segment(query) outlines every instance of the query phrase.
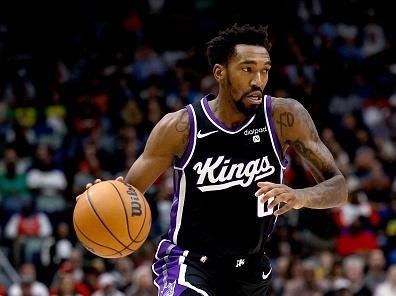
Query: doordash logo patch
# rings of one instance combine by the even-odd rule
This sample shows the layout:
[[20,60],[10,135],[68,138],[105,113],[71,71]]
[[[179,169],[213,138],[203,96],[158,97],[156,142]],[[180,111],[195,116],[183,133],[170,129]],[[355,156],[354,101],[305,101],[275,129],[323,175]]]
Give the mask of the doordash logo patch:
[[261,128],[255,129],[249,129],[245,130],[243,134],[247,136],[252,135],[257,135],[261,133],[267,132],[267,128],[265,127]]

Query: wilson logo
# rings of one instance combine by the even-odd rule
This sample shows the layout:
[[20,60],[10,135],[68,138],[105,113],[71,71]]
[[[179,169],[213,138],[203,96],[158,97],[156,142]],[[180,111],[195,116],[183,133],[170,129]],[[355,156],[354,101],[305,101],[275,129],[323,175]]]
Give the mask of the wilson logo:
[[275,172],[274,166],[270,165],[267,156],[250,161],[247,163],[235,163],[231,164],[231,159],[225,159],[225,156],[219,156],[215,161],[212,157],[206,159],[205,163],[201,162],[196,163],[193,168],[199,176],[197,182],[197,187],[201,192],[210,191],[215,191],[237,186],[247,187],[252,184],[252,182],[257,181],[271,175]]
[[124,183],[127,187],[127,193],[131,198],[131,215],[134,216],[141,216],[142,214],[142,208],[139,197],[138,197],[136,192],[130,184]]

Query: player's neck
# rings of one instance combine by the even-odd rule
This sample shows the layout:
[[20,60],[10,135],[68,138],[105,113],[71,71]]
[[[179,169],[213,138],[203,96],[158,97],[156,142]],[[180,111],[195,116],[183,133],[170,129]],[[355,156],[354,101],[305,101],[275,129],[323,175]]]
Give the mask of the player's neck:
[[231,103],[226,99],[222,99],[218,96],[214,99],[208,102],[209,106],[212,112],[216,117],[219,120],[229,128],[233,128],[242,125],[247,119],[246,115],[242,113],[237,109],[235,105]]

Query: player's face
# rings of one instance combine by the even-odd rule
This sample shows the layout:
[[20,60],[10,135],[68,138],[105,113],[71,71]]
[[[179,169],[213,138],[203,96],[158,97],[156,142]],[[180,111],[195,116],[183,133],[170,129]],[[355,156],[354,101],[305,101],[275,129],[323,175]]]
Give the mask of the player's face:
[[268,80],[268,74],[271,67],[271,60],[268,52],[264,47],[249,45],[237,45],[235,49],[235,54],[230,58],[226,67],[225,66],[226,72],[224,88],[235,104],[238,110],[246,115],[249,115],[255,112],[263,102],[263,92]]

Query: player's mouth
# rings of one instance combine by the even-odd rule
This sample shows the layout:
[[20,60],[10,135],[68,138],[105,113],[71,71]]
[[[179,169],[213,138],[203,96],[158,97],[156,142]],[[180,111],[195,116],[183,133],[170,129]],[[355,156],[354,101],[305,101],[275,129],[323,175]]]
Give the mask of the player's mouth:
[[261,104],[262,100],[262,93],[260,91],[257,91],[250,93],[245,97],[248,99],[249,103],[254,104]]

